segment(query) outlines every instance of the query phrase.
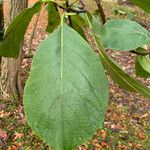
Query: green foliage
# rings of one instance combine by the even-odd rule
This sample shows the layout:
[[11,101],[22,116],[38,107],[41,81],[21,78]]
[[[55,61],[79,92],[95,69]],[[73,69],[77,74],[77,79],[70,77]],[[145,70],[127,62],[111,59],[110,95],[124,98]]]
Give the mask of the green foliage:
[[71,23],[73,29],[79,33],[84,39],[86,39],[83,28],[85,25],[84,20],[78,15],[73,15],[75,16],[71,16],[71,21],[72,25]]
[[40,10],[41,6],[42,3],[39,0],[33,7],[26,9],[19,14],[12,22],[8,28],[4,36],[3,40],[0,45],[0,56],[11,57],[18,57],[20,48],[20,44],[24,37],[24,35],[29,24],[32,18],[32,16]]
[[[24,107],[27,120],[33,131],[55,150],[71,150],[91,137],[98,128],[102,127],[108,103],[108,86],[105,73],[103,66],[107,72],[119,86],[132,92],[137,92],[150,99],[150,89],[132,78],[121,69],[107,54],[104,49],[103,45],[108,48],[119,50],[124,50],[129,51],[150,43],[150,32],[137,23],[130,20],[120,19],[108,21],[103,27],[100,22],[98,16],[93,16],[87,11],[86,15],[82,14],[78,14],[74,15],[74,11],[80,10],[80,6],[73,3],[66,9],[66,0],[56,3],[52,0],[39,0],[33,7],[26,9],[15,18],[7,30],[3,40],[0,45],[0,55],[10,57],[17,57],[19,53],[20,45],[32,16],[36,13],[40,11],[43,2],[48,7],[48,25],[46,30],[51,33],[42,43],[38,49],[34,57],[30,75],[25,87],[24,98]],[[136,63],[136,74],[143,77],[149,77],[150,69],[149,60],[149,56],[137,56]],[[88,43],[84,34],[83,26],[89,27],[96,47],[99,51],[99,60]],[[59,7],[64,10],[61,21],[60,20],[60,13],[57,8]],[[66,21],[72,28],[68,27],[68,25],[64,24],[64,16]],[[68,12],[74,8],[76,9],[70,13]],[[138,73],[142,71],[142,75]]]
[[132,2],[147,12],[150,13],[150,0],[129,0]]
[[148,88],[147,87],[136,80],[132,78],[127,74],[112,60],[106,53],[103,49],[100,49],[100,58],[103,63],[104,67],[105,68],[107,72],[118,85],[123,88],[127,90],[132,92],[136,92],[148,98],[150,98],[150,89]]
[[136,56],[135,65],[135,72],[137,76],[144,78],[149,78],[150,77],[150,73],[149,73],[145,70],[143,68],[139,62],[138,58]]
[[150,73],[150,59],[149,55],[145,55],[147,56],[137,56],[138,61],[139,63],[143,68],[143,69],[149,73]]
[[47,9],[48,9],[48,24],[46,30],[47,32],[52,33],[56,27],[60,24],[60,16],[57,10],[56,4],[53,2],[49,2]]
[[102,25],[99,20],[100,20],[98,16],[92,16],[92,17],[91,21],[94,32],[98,35],[99,35],[100,38],[101,35],[101,31],[102,33],[101,29],[102,31]]
[[[137,76],[145,78],[149,78],[150,76],[150,56],[149,55],[141,56],[143,55],[138,55],[136,56],[135,65],[135,71]],[[140,47],[141,48],[136,49],[137,52],[141,53],[141,52],[145,53],[149,52],[147,50]]]
[[107,72],[118,85],[123,88],[129,91],[134,92],[140,93],[142,95],[146,97],[150,98],[150,89],[148,88],[144,85],[137,81],[132,78],[121,69],[107,54],[104,49],[103,44],[101,42],[100,31],[102,30],[95,30],[94,25],[93,27],[94,22],[90,22],[89,20],[89,25],[91,28],[92,34],[95,40],[94,40],[96,45],[99,50],[99,56],[103,64],[103,65]]
[[29,124],[36,134],[49,144],[53,148],[57,150],[71,150],[80,144],[84,142],[90,138],[96,131],[96,129],[102,127],[107,106],[108,100],[108,86],[104,70],[100,62],[88,43],[77,33],[66,25],[62,26],[53,33],[45,40],[42,43],[38,49],[33,60],[33,63],[30,75],[25,88],[24,99],[25,113]]
[[133,21],[129,20],[121,19],[115,19],[107,22],[102,29],[101,38],[102,36],[102,40],[104,43],[104,47],[105,45],[108,49],[109,48],[116,50],[127,50],[127,51],[135,49],[144,45],[150,43],[150,32],[137,23]]
[[[143,55],[137,55],[135,63],[135,68],[136,74],[137,76],[145,78],[149,78],[150,76],[150,59],[149,55],[141,56]],[[142,48],[139,48],[135,51],[142,53],[140,52],[147,53],[148,51]]]

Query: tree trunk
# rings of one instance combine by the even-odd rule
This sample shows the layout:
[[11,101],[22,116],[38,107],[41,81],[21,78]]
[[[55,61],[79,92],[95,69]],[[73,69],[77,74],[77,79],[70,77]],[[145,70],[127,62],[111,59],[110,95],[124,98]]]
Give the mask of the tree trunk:
[[[0,82],[1,94],[1,98],[11,100],[17,100],[22,97],[22,92],[20,76],[20,67],[21,61],[20,57],[21,55],[22,47],[21,45],[20,51],[20,55],[18,59],[10,58],[8,58],[2,57],[1,62],[1,75]],[[4,22],[5,30],[9,25],[10,23],[13,19],[16,16],[25,8],[27,7],[27,0],[3,0],[4,7],[3,5],[4,11]]]

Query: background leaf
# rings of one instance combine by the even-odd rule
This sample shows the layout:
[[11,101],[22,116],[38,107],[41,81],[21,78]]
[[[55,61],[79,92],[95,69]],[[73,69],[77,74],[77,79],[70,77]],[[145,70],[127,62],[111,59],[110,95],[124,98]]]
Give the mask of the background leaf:
[[[150,77],[150,56],[148,55],[143,56],[141,55],[137,55],[136,60],[135,67],[136,75],[138,76],[147,78]],[[139,48],[135,50],[139,53],[143,53],[143,54],[148,52],[148,50],[140,47]]]
[[46,30],[47,32],[52,33],[56,27],[60,24],[60,16],[57,10],[57,7],[56,7],[54,2],[49,2],[48,5],[47,9],[48,13],[48,24]]
[[121,87],[127,90],[132,92],[136,92],[148,98],[150,98],[150,89],[148,88],[144,85],[131,77],[122,70],[112,59],[108,56],[104,50],[100,49],[100,58],[103,63],[104,67],[108,73],[117,84]]
[[149,73],[145,70],[143,68],[139,62],[136,56],[135,67],[135,72],[137,76],[144,78],[149,78],[150,77],[150,73]]
[[56,150],[71,150],[80,144],[84,142],[90,138],[96,131],[96,130],[102,126],[108,102],[108,87],[106,77],[102,65],[88,43],[76,32],[71,28],[66,25],[63,29],[62,27],[53,32],[46,40],[44,40],[38,49],[34,57],[31,72],[29,78],[25,87],[24,98],[25,113],[29,124],[36,134],[49,144],[53,148]]
[[150,13],[150,0],[129,0],[132,2],[147,12]]
[[32,16],[40,10],[42,2],[40,1],[38,1],[33,7],[26,9],[19,14],[12,22],[8,28],[0,45],[0,56],[11,57],[18,57],[20,48],[20,44],[24,37],[24,35],[29,24],[32,18]]
[[138,61],[140,65],[141,65],[144,70],[150,73],[150,59],[149,55],[143,56],[139,56],[141,55],[137,56]]
[[103,26],[101,34],[102,40],[104,42],[104,46],[108,48],[110,48],[116,50],[132,50],[142,46],[146,44],[150,43],[150,32],[144,28],[139,24],[135,22],[130,20],[120,19],[115,19],[109,21]]
[[127,74],[111,59],[105,51],[105,50],[102,43],[100,34],[97,35],[98,31],[95,31],[95,27],[93,30],[93,26],[92,24],[97,22],[92,22],[88,19],[88,15],[87,17],[87,21],[88,20],[91,32],[92,36],[93,34],[93,39],[99,51],[99,55],[100,59],[102,62],[104,67],[107,72],[118,85],[123,88],[127,90],[132,92],[136,92],[148,98],[150,98],[150,89],[143,84],[134,79]]

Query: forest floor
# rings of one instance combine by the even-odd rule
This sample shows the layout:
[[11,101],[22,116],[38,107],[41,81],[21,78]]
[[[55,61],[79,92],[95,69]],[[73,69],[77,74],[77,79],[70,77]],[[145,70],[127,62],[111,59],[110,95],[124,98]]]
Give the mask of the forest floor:
[[[150,150],[150,104],[149,100],[142,97],[134,93],[130,93],[125,90],[121,89],[113,82],[108,75],[110,91],[110,100],[108,109],[105,120],[104,127],[97,132],[90,141],[81,146],[76,150]],[[37,137],[32,132],[26,121],[23,110],[22,102],[9,102],[4,100],[0,100],[0,150],[50,150],[50,148]],[[136,8],[125,6],[121,6],[114,4],[110,4],[106,3],[104,5],[107,16],[108,19],[113,18],[126,18],[131,17],[139,22],[148,29],[150,29],[150,17],[142,11]],[[134,65],[135,55],[128,52],[124,52],[114,51],[109,50],[108,52],[112,58],[114,58],[122,67],[126,72],[137,79],[145,84],[150,87],[150,79],[143,79],[135,77],[134,69]],[[46,25],[46,18],[42,10],[35,34],[31,51],[34,52],[40,42],[44,39],[45,35],[44,29]],[[22,71],[23,83],[24,85],[28,76],[32,59],[27,58],[22,60]],[[29,44],[34,22],[36,17],[35,17],[30,25],[25,38],[24,49],[24,53],[29,53]],[[115,15],[114,11],[118,9],[124,11],[127,13],[124,15]],[[89,0],[89,6],[92,12],[96,8]]]

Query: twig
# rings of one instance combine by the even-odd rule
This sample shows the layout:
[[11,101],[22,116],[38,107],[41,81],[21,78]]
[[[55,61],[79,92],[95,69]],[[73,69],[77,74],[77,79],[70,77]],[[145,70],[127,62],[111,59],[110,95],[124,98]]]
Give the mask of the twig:
[[80,0],[80,2],[84,9],[85,7],[86,9],[85,1],[86,0]]
[[70,9],[78,0],[73,1],[75,2],[70,3],[69,7],[67,8]]
[[87,11],[85,6],[80,8],[78,9],[80,10],[70,8],[70,4],[68,7],[69,8],[65,8],[64,6],[57,4],[57,5],[59,8],[64,10],[67,11],[69,10],[69,12],[73,12],[78,14],[81,13],[85,13]]
[[17,86],[16,84],[18,94],[18,98],[20,101],[21,102],[23,98],[23,89],[21,81],[21,64],[22,50],[24,42],[21,43],[20,51],[18,59],[18,64],[17,62],[18,68],[18,69],[16,77],[16,80],[17,84],[16,82]]
[[29,54],[25,54],[23,57],[23,59],[26,59],[33,58],[33,55],[35,55],[31,53]]
[[141,52],[133,50],[130,51],[130,52],[138,55],[147,56],[145,55],[150,55],[150,51],[146,52]]
[[[68,14],[70,12],[70,8],[69,10],[70,7],[69,4],[69,0],[66,0],[66,5]],[[73,27],[72,20],[71,21],[71,16],[68,16],[68,20],[69,20],[70,27]]]
[[101,2],[101,0],[95,0],[100,13],[101,20],[104,25],[106,23],[106,19],[105,15]]
[[80,10],[70,9],[70,11],[78,14],[80,13],[84,13],[88,10],[85,8],[84,8]]

